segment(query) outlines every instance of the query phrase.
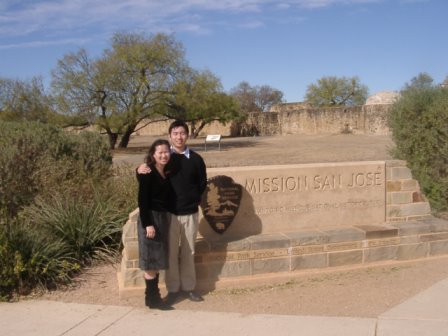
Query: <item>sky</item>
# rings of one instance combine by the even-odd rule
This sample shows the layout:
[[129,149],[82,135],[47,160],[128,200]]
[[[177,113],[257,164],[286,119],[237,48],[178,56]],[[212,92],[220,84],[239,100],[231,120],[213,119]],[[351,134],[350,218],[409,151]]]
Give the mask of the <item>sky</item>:
[[448,1],[442,0],[183,0],[0,0],[0,77],[25,80],[41,75],[46,86],[50,87],[52,71],[65,54],[84,48],[92,58],[101,57],[103,51],[110,46],[111,36],[118,32],[141,33],[170,33],[184,46],[186,59],[193,68],[200,70],[210,70],[220,79],[226,93],[244,80],[252,86],[267,85],[283,92],[286,103],[303,101],[308,86],[325,76],[356,77],[369,88],[369,94],[385,91],[398,91],[414,77],[423,72],[429,74],[438,84],[448,76],[448,43],[446,21],[448,13]]

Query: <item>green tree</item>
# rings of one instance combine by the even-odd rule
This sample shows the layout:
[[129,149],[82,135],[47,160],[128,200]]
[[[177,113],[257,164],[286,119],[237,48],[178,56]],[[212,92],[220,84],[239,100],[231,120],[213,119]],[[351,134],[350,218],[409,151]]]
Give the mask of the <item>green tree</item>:
[[28,81],[17,80],[6,78],[0,78],[0,120],[9,121],[24,121],[57,122],[59,118],[52,109],[52,103],[51,98],[46,92],[40,77],[35,77]]
[[316,84],[311,84],[307,87],[307,91],[305,97],[306,102],[314,106],[351,106],[364,104],[368,95],[368,88],[360,82],[359,78],[355,76],[350,78],[342,77],[329,76],[327,77],[323,77],[318,80]]
[[407,91],[413,89],[420,89],[429,88],[433,87],[433,79],[429,74],[422,72],[424,73],[420,73],[416,76],[411,79],[410,82],[405,84],[404,87],[403,91]]
[[157,114],[157,109],[165,100],[166,95],[172,93],[172,88],[181,69],[185,68],[184,51],[182,46],[171,35],[161,34],[150,35],[117,33],[113,36],[110,48],[105,50],[102,56],[97,59],[90,59],[83,48],[75,53],[69,53],[61,59],[53,72],[52,87],[57,100],[58,106],[64,113],[73,114],[81,117],[86,123],[95,124],[108,135],[110,147],[114,149],[120,136],[119,147],[126,147],[139,122]]
[[396,145],[395,156],[400,159],[406,160],[415,177],[419,182],[424,193],[429,199],[431,206],[435,209],[444,210],[448,209],[448,127],[446,121],[448,117],[448,88],[432,85],[432,78],[426,76],[416,76],[404,86],[399,99],[392,107],[388,115],[388,121]]
[[238,118],[238,105],[236,100],[231,96],[224,93],[222,85],[220,81],[214,74],[209,71],[199,71],[191,69],[187,69],[173,87],[173,92],[166,99],[164,108],[159,112],[170,119],[181,119],[190,123],[191,127],[191,135],[194,139],[206,125],[213,121],[217,121],[224,123]]
[[255,112],[267,112],[274,104],[278,104],[283,102],[283,94],[281,91],[271,87],[267,85],[257,86],[252,87],[248,82],[244,81],[240,83],[234,88],[230,90],[230,94],[238,101],[240,105],[240,109],[242,113]]

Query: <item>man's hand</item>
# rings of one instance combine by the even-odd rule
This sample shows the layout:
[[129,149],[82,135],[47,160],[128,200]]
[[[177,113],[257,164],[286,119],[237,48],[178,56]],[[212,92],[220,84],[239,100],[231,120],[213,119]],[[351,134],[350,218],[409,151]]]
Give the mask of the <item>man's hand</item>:
[[151,172],[151,170],[149,166],[145,163],[141,164],[137,169],[137,173],[140,174],[147,174]]

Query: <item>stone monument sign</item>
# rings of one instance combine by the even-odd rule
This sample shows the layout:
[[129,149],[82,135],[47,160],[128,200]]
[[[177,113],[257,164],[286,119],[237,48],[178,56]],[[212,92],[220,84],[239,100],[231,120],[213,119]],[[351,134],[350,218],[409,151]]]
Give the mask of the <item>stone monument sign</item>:
[[231,234],[271,233],[302,230],[307,228],[334,227],[383,223],[386,215],[385,161],[367,161],[361,162],[326,163],[220,168],[212,168],[207,170],[209,181],[201,207],[203,214],[200,231],[203,236],[211,235],[210,229],[219,233],[226,231]]

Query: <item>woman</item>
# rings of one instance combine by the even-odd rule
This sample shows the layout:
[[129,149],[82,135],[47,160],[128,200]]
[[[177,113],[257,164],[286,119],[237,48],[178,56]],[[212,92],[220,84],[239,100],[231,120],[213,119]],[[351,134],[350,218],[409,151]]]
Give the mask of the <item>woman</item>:
[[167,309],[173,309],[162,301],[158,284],[159,280],[159,270],[168,269],[168,236],[170,219],[170,215],[167,211],[167,207],[169,190],[168,173],[166,170],[166,166],[170,158],[170,146],[167,140],[157,139],[150,147],[146,159],[146,163],[151,169],[150,174],[137,174],[139,185],[138,201],[141,225],[138,225],[139,253],[139,263],[140,267],[144,272],[144,276],[146,284],[145,297],[145,305],[150,308]]

